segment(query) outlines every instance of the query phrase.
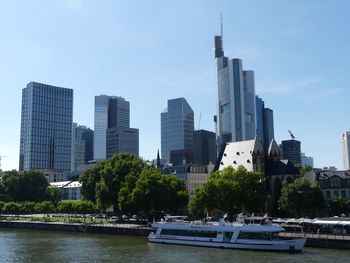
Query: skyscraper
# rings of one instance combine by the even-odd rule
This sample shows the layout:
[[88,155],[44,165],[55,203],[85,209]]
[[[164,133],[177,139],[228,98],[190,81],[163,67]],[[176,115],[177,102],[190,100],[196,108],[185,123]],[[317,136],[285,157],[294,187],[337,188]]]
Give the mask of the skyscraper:
[[45,169],[66,171],[70,171],[71,165],[71,146],[72,126],[73,104],[73,90],[34,82],[30,82],[22,91],[21,133],[20,138],[20,157],[19,170],[38,169]]
[[228,57],[224,56],[222,41],[223,35],[215,36],[215,56],[217,63],[218,98],[217,105],[217,124],[219,144],[219,149],[223,143],[254,139],[256,130],[255,121],[256,123],[255,108],[255,88],[254,71],[243,71],[242,61],[236,58],[230,60]]
[[307,165],[312,167],[313,169],[314,167],[314,162],[313,157],[307,156],[306,157],[305,153],[301,153],[301,166],[303,166]]
[[137,156],[139,155],[139,131],[140,130],[131,128],[123,127],[112,127],[114,128],[109,128],[107,131],[107,136],[106,157],[109,158],[113,156],[113,154],[120,153],[129,153],[133,154]]
[[212,132],[204,130],[198,130],[194,131],[194,163],[198,164],[199,165],[207,165],[211,162],[212,164],[216,164],[217,154],[216,136],[214,132]]
[[291,140],[286,140],[282,141],[282,151],[283,159],[287,159],[291,161],[294,164],[300,164],[301,166],[301,142],[297,140],[293,139]]
[[85,126],[78,125],[77,123],[73,123],[72,135],[72,139],[71,162],[71,170],[72,172],[76,171],[79,165],[86,164],[89,162],[87,161],[93,160],[93,136],[94,132],[90,129]]
[[265,151],[266,150],[267,151],[271,141],[274,139],[274,127],[273,116],[273,112],[270,108],[265,108],[265,105],[263,100],[257,96],[256,97],[256,115],[257,131],[259,136],[263,143]]
[[343,155],[343,165],[345,170],[350,170],[350,132],[348,131],[341,134],[341,139]]
[[101,95],[99,96],[95,96],[95,105],[94,128],[94,160],[101,160],[106,159],[106,152],[107,130],[110,128],[120,127],[124,127],[129,128],[130,122],[130,105],[128,101],[121,97]]
[[[177,98],[175,99],[168,100],[168,106],[161,114],[161,158],[167,162],[170,162],[170,152],[174,150],[174,155],[178,155],[181,150],[184,156],[189,156],[191,152],[193,153],[193,142],[194,120],[194,115],[193,111],[190,106],[184,98]],[[187,162],[191,162],[188,159]]]

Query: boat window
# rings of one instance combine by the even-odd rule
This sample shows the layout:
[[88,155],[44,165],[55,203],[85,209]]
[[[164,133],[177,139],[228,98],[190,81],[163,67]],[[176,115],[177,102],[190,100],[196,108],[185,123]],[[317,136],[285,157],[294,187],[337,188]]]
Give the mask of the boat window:
[[180,236],[184,236],[201,237],[212,238],[216,238],[217,234],[217,232],[215,231],[208,231],[192,230],[188,230],[170,229],[162,229],[161,234],[162,235],[167,235]]
[[279,233],[277,232],[247,232],[241,231],[239,235],[238,239],[247,239],[264,240],[278,240],[279,238]]

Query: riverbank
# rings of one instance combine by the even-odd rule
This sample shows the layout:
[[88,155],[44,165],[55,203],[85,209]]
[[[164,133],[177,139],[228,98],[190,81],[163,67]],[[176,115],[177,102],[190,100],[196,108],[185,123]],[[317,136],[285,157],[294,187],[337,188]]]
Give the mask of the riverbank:
[[83,223],[61,222],[48,222],[38,221],[16,220],[0,220],[0,228],[15,229],[25,229],[42,230],[55,231],[78,232],[94,233],[109,234],[132,235],[139,236],[148,236],[153,229],[144,225],[130,224],[105,224]]
[[[51,222],[20,220],[0,220],[0,228],[9,229],[23,229],[42,230],[55,231],[78,232],[88,233],[111,234],[120,235],[143,236],[148,236],[150,232],[155,229],[139,224],[108,224],[86,223],[60,222]],[[305,247],[320,248],[343,249],[350,249],[350,236],[345,235],[315,234],[296,233],[290,232],[281,233],[282,236],[293,238],[308,238]]]

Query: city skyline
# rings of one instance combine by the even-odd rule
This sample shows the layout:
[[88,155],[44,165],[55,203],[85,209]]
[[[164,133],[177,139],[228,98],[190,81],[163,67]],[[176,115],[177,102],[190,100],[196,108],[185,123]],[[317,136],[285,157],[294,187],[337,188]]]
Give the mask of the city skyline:
[[167,99],[184,96],[195,112],[195,129],[214,130],[213,116],[216,112],[216,85],[215,62],[213,58],[213,37],[220,33],[219,13],[223,11],[225,43],[225,52],[229,57],[243,59],[245,68],[254,69],[256,93],[274,110],[275,137],[278,142],[289,138],[288,129],[302,142],[302,151],[315,158],[315,167],[334,166],[343,170],[340,138],[341,132],[349,130],[350,117],[343,113],[347,112],[347,99],[350,95],[347,75],[349,56],[347,52],[350,40],[344,26],[350,22],[346,12],[350,7],[350,3],[340,0],[337,5],[321,0],[316,3],[307,1],[289,2],[270,1],[266,4],[258,1],[220,1],[216,3],[194,1],[189,3],[185,1],[169,2],[165,5],[160,1],[139,2],[137,6],[127,3],[80,1],[61,1],[53,2],[28,0],[20,2],[0,2],[0,27],[6,40],[0,43],[0,68],[2,83],[0,100],[1,122],[0,137],[0,155],[6,155],[2,160],[2,170],[18,169],[21,96],[21,89],[31,81],[75,89],[73,121],[93,128],[93,97],[99,94],[118,94],[134,104],[130,126],[140,128],[140,156],[150,160],[155,158],[160,145],[160,126],[159,113]]

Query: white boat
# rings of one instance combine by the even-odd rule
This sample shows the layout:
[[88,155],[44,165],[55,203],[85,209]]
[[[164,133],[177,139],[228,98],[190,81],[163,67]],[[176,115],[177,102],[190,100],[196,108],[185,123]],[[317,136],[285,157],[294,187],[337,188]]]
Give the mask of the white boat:
[[164,221],[153,223],[152,227],[156,228],[156,232],[151,232],[148,238],[149,242],[187,245],[211,247],[239,249],[261,250],[284,251],[301,251],[305,245],[306,239],[291,239],[283,238],[278,234],[285,230],[280,226],[268,223],[266,220],[257,220],[261,223],[258,224],[253,221],[251,224],[246,224],[243,218],[235,223],[225,223],[222,218],[220,222],[212,223],[195,222],[191,223],[184,221],[185,217],[173,216],[167,216]]

